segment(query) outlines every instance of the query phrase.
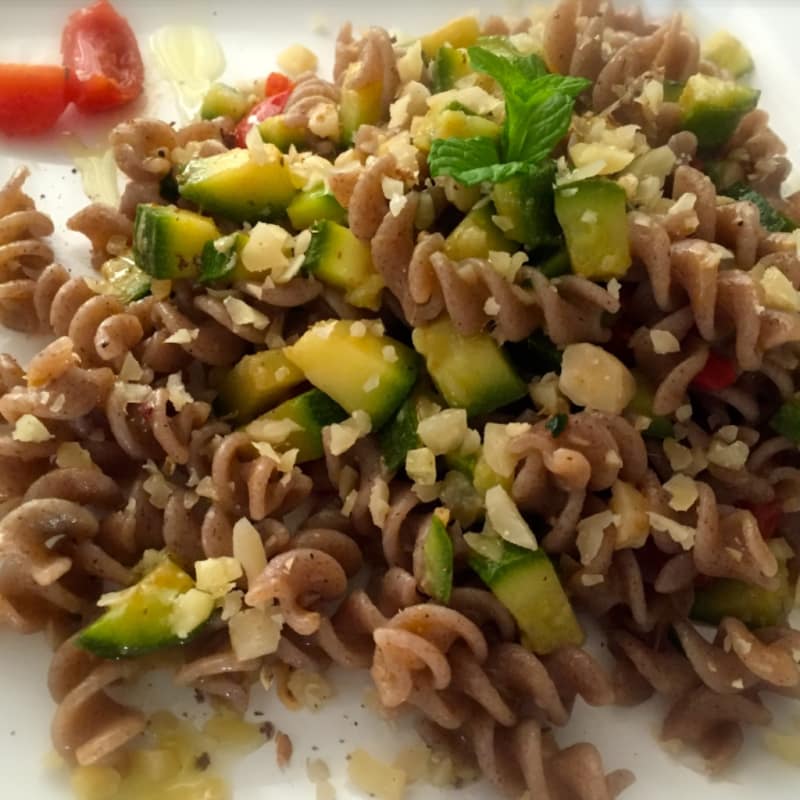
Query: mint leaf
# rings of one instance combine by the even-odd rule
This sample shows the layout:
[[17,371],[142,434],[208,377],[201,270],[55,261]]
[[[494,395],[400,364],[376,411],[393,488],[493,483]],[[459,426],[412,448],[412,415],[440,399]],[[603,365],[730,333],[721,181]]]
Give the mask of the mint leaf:
[[500,158],[496,141],[488,137],[474,137],[465,139],[455,138],[439,139],[433,140],[429,157],[430,172],[432,177],[443,175],[451,176],[464,185],[471,186],[487,181],[494,183],[502,182],[529,169],[529,165],[523,162],[500,163]]
[[433,141],[429,158],[431,176],[449,175],[468,186],[487,181],[496,183],[533,170],[552,150],[555,145],[568,131],[575,99],[591,83],[585,79],[548,73],[544,62],[536,55],[521,56],[512,50],[474,46],[467,49],[474,68],[489,75],[499,83],[505,95],[506,116],[499,143],[484,136],[466,140],[450,139]]
[[549,155],[555,145],[566,133],[570,124],[574,101],[566,95],[558,93],[550,96],[540,104],[535,106],[527,105],[516,107],[516,99],[508,105],[505,134],[505,157],[509,160],[519,160],[537,163]]
[[523,89],[526,83],[547,75],[547,69],[542,59],[535,55],[505,57],[482,47],[473,46],[467,49],[472,66],[477,70],[488,74],[498,82],[505,93],[514,93],[518,90]]

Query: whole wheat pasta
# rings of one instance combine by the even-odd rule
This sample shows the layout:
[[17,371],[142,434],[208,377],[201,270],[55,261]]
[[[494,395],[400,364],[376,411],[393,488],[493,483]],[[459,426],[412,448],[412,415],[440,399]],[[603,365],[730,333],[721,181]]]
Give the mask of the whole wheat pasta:
[[[520,20],[460,21],[445,34],[398,44],[384,28],[339,32],[332,79],[308,71],[295,77],[276,123],[293,143],[261,147],[248,115],[196,120],[182,129],[153,118],[118,124],[109,137],[116,164],[128,181],[118,209],[94,203],[72,215],[67,226],[89,238],[96,277],[80,278],[53,260],[51,221],[22,189],[28,172],[18,169],[0,191],[0,322],[16,331],[52,333],[53,340],[26,365],[0,355],[0,623],[19,633],[47,631],[57,646],[50,674],[56,750],[73,766],[112,765],[123,784],[146,716],[113,700],[111,687],[167,662],[177,685],[215,696],[242,715],[260,681],[296,707],[290,676],[321,673],[331,664],[364,671],[384,714],[414,713],[430,746],[445,749],[462,774],[482,774],[501,794],[557,800],[612,800],[633,780],[625,769],[607,774],[592,743],[567,744],[573,704],[629,706],[658,694],[665,702],[661,739],[692,747],[715,773],[735,759],[747,726],[771,723],[761,694],[800,695],[800,638],[788,621],[798,575],[800,299],[796,196],[783,197],[788,152],[753,95],[721,135],[686,117],[692,87],[746,93],[679,15],[660,22],[597,0],[561,0],[551,11]],[[534,81],[564,117],[563,135],[543,157],[509,165],[516,107],[502,89],[524,94]],[[101,638],[107,610],[152,597],[154,579],[168,582],[165,630],[157,642]],[[139,226],[165,209],[208,237],[167,264]],[[192,164],[211,157],[260,177],[236,180],[235,197],[186,192]],[[428,52],[443,35],[472,45],[480,30],[493,50]],[[483,147],[480,164],[443,163],[438,141],[455,137],[460,159]],[[586,620],[602,634],[612,657],[600,658],[583,639]],[[286,198],[250,196],[283,185]],[[262,97],[241,90],[243,108]]]

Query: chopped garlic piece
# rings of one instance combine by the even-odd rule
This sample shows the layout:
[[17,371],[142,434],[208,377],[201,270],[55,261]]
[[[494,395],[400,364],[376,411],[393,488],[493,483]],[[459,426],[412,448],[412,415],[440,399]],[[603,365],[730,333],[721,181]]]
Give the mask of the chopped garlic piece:
[[243,608],[244,593],[240,590],[233,590],[224,596],[221,608],[221,617],[222,621],[228,621]]
[[53,436],[42,422],[36,417],[30,414],[24,414],[16,421],[14,429],[12,433],[12,438],[16,441],[28,443],[39,443],[51,440]]
[[283,228],[277,225],[259,222],[252,229],[248,240],[241,252],[241,260],[245,269],[251,272],[259,273],[270,272],[275,282],[280,282],[279,277],[289,265],[289,259],[287,253],[291,245],[291,235]]
[[335,423],[329,426],[329,446],[332,455],[340,455],[348,450],[361,438],[371,431],[371,421],[367,413],[357,409],[349,418],[341,423]]
[[421,81],[424,65],[422,54],[421,41],[417,40],[407,47],[404,55],[397,59],[396,64],[400,79],[401,84],[405,84],[411,81]]
[[501,309],[501,307],[499,303],[494,297],[490,296],[486,300],[483,307],[484,313],[490,316],[497,316]]
[[770,266],[764,272],[760,280],[760,286],[763,291],[764,303],[767,307],[785,311],[794,312],[800,311],[800,294],[794,287],[792,283],[782,271],[776,267]]
[[173,493],[174,489],[161,472],[150,461],[150,475],[142,484],[143,490],[148,494],[150,502],[153,506],[159,509],[165,509],[169,500]]
[[337,139],[340,133],[340,123],[338,111],[336,105],[330,102],[320,102],[313,107],[309,113],[308,120],[308,127],[311,132],[320,138]]
[[264,314],[240,299],[232,296],[228,296],[223,300],[223,304],[229,315],[232,322],[236,325],[251,325],[256,330],[260,331],[265,330],[269,323],[269,318]]
[[522,516],[514,502],[502,486],[496,485],[486,491],[485,499],[487,518],[491,531],[495,533],[508,542],[530,550],[538,550],[538,544],[534,533]]
[[530,430],[530,425],[526,423],[512,423],[508,425],[497,423],[487,423],[484,429],[484,441],[483,456],[490,468],[502,477],[510,477],[512,474],[519,458],[510,453],[510,443],[512,438]]
[[731,444],[726,444],[718,439],[713,439],[708,449],[707,454],[708,461],[721,467],[733,470],[741,470],[745,465],[749,456],[749,448],[744,442],[738,441]]
[[690,477],[682,474],[674,474],[664,485],[664,489],[668,491],[671,496],[669,503],[670,508],[676,511],[685,511],[689,509],[694,505],[698,498],[698,490],[696,482]]
[[668,211],[668,215],[675,215],[693,210],[697,200],[697,196],[691,192],[685,192],[672,204]]
[[667,533],[673,541],[680,545],[685,550],[690,550],[694,545],[696,530],[690,526],[684,525],[663,515],[653,512],[648,512],[648,516],[651,526],[656,530]]
[[234,615],[228,622],[228,628],[232,648],[238,660],[244,661],[275,653],[278,647],[280,640],[283,621],[281,615],[257,608],[247,608]]
[[90,468],[95,466],[93,461],[89,452],[76,442],[63,442],[59,447],[56,453],[56,464],[60,469],[71,468]]
[[462,443],[467,431],[467,415],[465,410],[454,408],[441,411],[430,416],[419,422],[417,432],[423,444],[427,447],[436,455],[442,455],[455,451]]
[[144,373],[141,366],[131,352],[128,352],[124,359],[119,372],[119,379],[123,381],[138,381],[142,379]]
[[263,542],[258,531],[248,519],[242,517],[234,524],[232,532],[232,544],[233,556],[241,565],[246,576],[248,585],[252,583],[264,569],[267,563]]
[[512,254],[501,251],[490,251],[488,259],[493,269],[510,282],[514,281],[519,270],[528,260],[528,254],[521,250]]
[[569,147],[570,158],[578,169],[589,168],[593,169],[593,175],[610,175],[620,172],[634,160],[635,154],[618,146],[607,144],[578,142]]
[[606,288],[608,292],[614,299],[619,300],[620,296],[621,284],[616,278],[613,278],[608,281]]
[[291,45],[278,54],[276,61],[279,67],[291,77],[296,77],[305,72],[316,72],[318,65],[318,59],[315,53],[308,48],[300,44],[296,43]]
[[293,420],[287,418],[285,419],[257,419],[246,426],[245,431],[253,440],[261,442],[266,442],[273,445],[277,445],[281,444],[287,440],[291,434],[303,430],[302,426]]
[[423,486],[431,486],[436,483],[436,462],[434,453],[428,447],[422,447],[407,451],[405,462],[405,470],[408,475],[414,482]]
[[165,343],[180,344],[182,345],[191,343],[199,337],[199,329],[193,329],[191,330],[182,328],[177,330],[164,340]]
[[692,405],[687,403],[683,405],[676,409],[675,413],[675,417],[678,422],[686,422],[691,419],[692,415]]
[[181,639],[185,638],[208,618],[214,609],[214,600],[208,593],[192,588],[176,597],[170,616],[170,625],[176,636]]
[[679,352],[681,347],[679,340],[671,332],[657,329],[650,330],[650,337],[653,347],[655,353],[661,355]]
[[559,376],[554,372],[546,374],[539,379],[534,379],[529,385],[529,395],[538,409],[549,415],[553,415],[569,412],[569,402],[559,389]]
[[575,404],[617,415],[624,410],[633,398],[636,388],[635,380],[629,369],[617,358],[598,346],[586,343],[568,345],[564,350],[559,385],[560,390]]
[[300,449],[294,448],[282,453],[277,452],[270,442],[262,441],[253,441],[253,447],[257,450],[260,455],[270,459],[275,462],[279,471],[289,474],[294,468]]
[[181,374],[176,372],[169,375],[166,384],[167,394],[170,401],[176,411],[179,411],[187,405],[195,401],[192,396],[186,389]]
[[690,449],[678,443],[675,439],[668,438],[663,441],[663,449],[672,469],[677,472],[685,470],[690,467],[693,461],[693,455]]
[[243,574],[241,564],[236,558],[224,556],[223,557],[211,558],[195,562],[196,588],[206,592],[216,599],[222,598],[234,588],[235,583]]
[[390,509],[389,502],[390,493],[388,484],[383,478],[377,478],[373,483],[370,489],[369,502],[369,510],[373,522],[378,528],[383,528]]
[[616,529],[615,549],[632,548],[642,547],[646,543],[650,530],[650,524],[646,513],[649,505],[646,497],[632,485],[621,480],[617,480],[612,487],[612,496],[609,502],[609,508],[614,514],[617,521],[615,525]]
[[382,356],[384,360],[388,363],[395,363],[399,360],[399,356],[396,348],[392,345],[387,345],[382,348]]
[[591,563],[599,552],[602,545],[605,532],[608,527],[615,524],[618,518],[610,509],[582,519],[577,526],[577,538],[576,543],[582,564],[587,565]]

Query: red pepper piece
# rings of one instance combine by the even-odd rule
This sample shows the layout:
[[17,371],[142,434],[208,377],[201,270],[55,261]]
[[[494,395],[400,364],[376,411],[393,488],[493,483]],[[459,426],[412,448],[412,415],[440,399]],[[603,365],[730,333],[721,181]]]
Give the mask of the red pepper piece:
[[772,501],[759,504],[750,504],[745,507],[751,511],[756,519],[759,529],[763,539],[768,540],[774,536],[783,513],[780,501]]
[[69,103],[67,70],[61,66],[28,65],[24,64],[0,64],[0,132],[9,136],[24,136],[41,134],[52,128]]
[[283,73],[273,72],[267,76],[265,83],[265,96],[269,98],[287,91],[290,92],[295,86],[294,82]]
[[267,98],[254,106],[237,125],[235,132],[237,145],[240,147],[246,147],[246,138],[251,128],[258,124],[265,119],[281,114],[284,109],[288,100],[291,90],[286,90],[278,94]]
[[737,380],[737,374],[735,364],[727,358],[718,355],[712,351],[709,356],[703,368],[692,381],[692,386],[705,391],[719,391],[732,385]]

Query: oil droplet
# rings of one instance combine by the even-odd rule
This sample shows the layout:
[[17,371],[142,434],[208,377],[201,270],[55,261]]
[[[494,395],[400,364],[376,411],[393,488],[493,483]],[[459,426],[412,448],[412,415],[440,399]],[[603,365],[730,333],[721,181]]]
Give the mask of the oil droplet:
[[165,78],[172,83],[183,109],[189,117],[193,116],[202,99],[212,82],[222,74],[225,68],[225,57],[219,42],[211,31],[204,26],[184,25],[169,25],[158,29],[150,38],[150,46],[158,69]]
[[80,175],[84,192],[89,199],[94,202],[101,202],[116,207],[119,200],[119,191],[117,170],[112,149],[105,147],[92,148],[85,145],[74,133],[66,138],[65,147]]

